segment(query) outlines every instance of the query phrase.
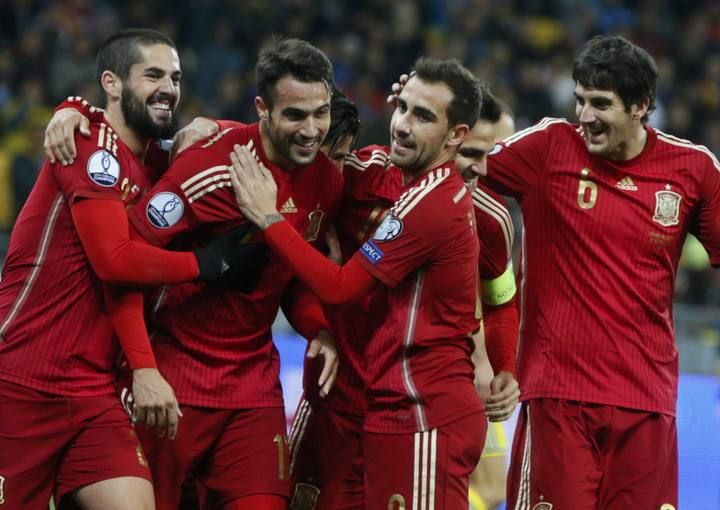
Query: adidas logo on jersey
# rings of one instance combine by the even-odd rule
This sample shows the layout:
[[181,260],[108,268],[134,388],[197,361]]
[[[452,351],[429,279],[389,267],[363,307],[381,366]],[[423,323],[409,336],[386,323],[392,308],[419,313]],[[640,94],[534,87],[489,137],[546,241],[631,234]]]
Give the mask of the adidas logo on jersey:
[[293,213],[297,213],[298,211],[297,207],[296,207],[292,198],[290,197],[285,203],[282,207],[280,211],[281,214]]
[[637,191],[638,188],[630,177],[627,176],[617,182],[615,187],[622,190],[631,191]]

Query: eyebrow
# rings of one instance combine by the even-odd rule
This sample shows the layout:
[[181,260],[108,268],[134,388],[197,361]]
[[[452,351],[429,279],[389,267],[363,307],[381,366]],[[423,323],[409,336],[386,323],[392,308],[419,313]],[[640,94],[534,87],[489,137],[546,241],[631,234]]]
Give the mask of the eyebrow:
[[[602,105],[607,104],[607,105],[612,104],[613,100],[609,98],[602,96],[594,96],[587,99],[594,104],[598,104]],[[572,93],[577,100],[581,100],[585,101],[585,98],[584,98],[575,92]]]
[[[153,73],[160,74],[164,75],[167,74],[165,70],[161,68],[154,66],[144,69],[143,73]],[[169,73],[173,76],[181,76],[182,72],[178,70]]]
[[300,108],[290,106],[283,109],[282,112],[283,115],[299,115],[306,116],[324,109],[330,109],[330,103],[326,103],[313,110],[304,110]]
[[487,152],[486,150],[474,147],[467,147],[465,148],[461,147],[458,151],[458,153],[464,156],[479,156],[484,154]]

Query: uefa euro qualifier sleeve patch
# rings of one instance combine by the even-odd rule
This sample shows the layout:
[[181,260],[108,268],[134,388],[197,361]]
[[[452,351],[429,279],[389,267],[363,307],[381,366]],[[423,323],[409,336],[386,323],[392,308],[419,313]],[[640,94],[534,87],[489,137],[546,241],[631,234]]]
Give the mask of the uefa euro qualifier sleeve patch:
[[374,240],[380,242],[388,241],[397,238],[403,230],[403,222],[398,218],[389,214],[388,214],[379,225],[372,238]]
[[87,163],[87,171],[88,175],[93,182],[103,187],[112,187],[118,182],[120,173],[120,167],[116,158],[109,152],[105,150],[98,150],[90,157]]
[[184,206],[182,201],[176,194],[169,192],[161,192],[152,197],[147,206],[146,211],[147,217],[151,224],[157,228],[162,229],[170,228],[179,222],[183,215],[184,211]]

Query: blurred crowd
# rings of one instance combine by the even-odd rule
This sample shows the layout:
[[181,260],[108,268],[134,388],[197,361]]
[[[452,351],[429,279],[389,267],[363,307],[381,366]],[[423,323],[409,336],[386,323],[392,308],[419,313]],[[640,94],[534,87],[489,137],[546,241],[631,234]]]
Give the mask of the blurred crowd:
[[[171,0],[0,0],[0,233],[7,233],[32,184],[43,158],[42,136],[53,106],[68,95],[79,95],[97,103],[94,56],[101,41],[115,30],[126,27],[152,27],[169,34],[177,43],[183,67],[181,125],[198,115],[254,121],[254,63],[258,47],[275,34],[305,38],[324,50],[334,63],[337,83],[357,102],[365,126],[360,143],[385,143],[389,113],[385,99],[391,83],[421,55],[458,58],[489,84],[512,109],[520,129],[548,115],[575,118],[570,69],[575,50],[592,35],[609,32],[622,34],[649,50],[657,61],[661,74],[657,109],[651,117],[652,125],[720,152],[720,2],[714,0]],[[710,272],[701,254],[690,257],[678,281],[678,299],[695,303],[720,304],[720,282],[717,272]]]

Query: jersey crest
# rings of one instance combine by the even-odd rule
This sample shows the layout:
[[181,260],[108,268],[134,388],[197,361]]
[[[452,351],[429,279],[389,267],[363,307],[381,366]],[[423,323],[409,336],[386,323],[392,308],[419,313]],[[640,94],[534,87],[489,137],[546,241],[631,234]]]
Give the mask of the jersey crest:
[[315,242],[318,238],[324,216],[324,211],[320,209],[317,209],[310,212],[308,216],[309,223],[305,233],[304,239],[309,242]]
[[682,199],[681,195],[672,191],[666,190],[664,191],[659,191],[655,193],[656,200],[655,211],[653,218],[654,221],[665,227],[676,225],[679,223],[679,218],[680,204]]
[[295,491],[289,506],[290,510],[315,510],[316,504],[320,491],[316,486],[306,483],[297,483],[295,487]]

